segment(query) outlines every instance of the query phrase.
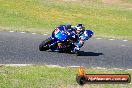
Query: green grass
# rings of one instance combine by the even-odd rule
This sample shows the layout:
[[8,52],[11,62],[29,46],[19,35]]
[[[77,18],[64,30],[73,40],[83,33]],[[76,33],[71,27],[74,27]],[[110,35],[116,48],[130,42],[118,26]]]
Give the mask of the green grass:
[[[45,66],[35,66],[17,67],[12,67],[6,66],[8,67],[3,66],[1,67],[0,68],[0,88],[80,88],[78,87],[85,88],[130,88],[132,87],[132,83],[126,84],[87,84],[82,87],[76,83],[76,75],[78,72],[78,68],[56,68],[58,67],[53,68]],[[106,70],[96,69],[88,68],[90,69],[86,69],[86,73],[89,74],[108,74],[106,73],[113,74],[128,74],[128,73],[132,75],[132,71],[124,70],[120,70],[108,69]]]
[[[75,25],[78,23],[83,23],[85,24],[87,29],[92,29],[95,33],[94,37],[103,37],[108,38],[108,37],[112,38],[123,39],[132,39],[132,4],[131,0],[122,0],[122,2],[111,4],[102,2],[102,0],[80,0],[72,1],[72,2],[68,0],[0,0],[0,30],[6,30],[25,31],[30,32],[47,33],[51,33],[54,27],[55,27],[60,24],[67,23],[69,23]],[[128,3],[126,4],[124,6],[124,3]]]

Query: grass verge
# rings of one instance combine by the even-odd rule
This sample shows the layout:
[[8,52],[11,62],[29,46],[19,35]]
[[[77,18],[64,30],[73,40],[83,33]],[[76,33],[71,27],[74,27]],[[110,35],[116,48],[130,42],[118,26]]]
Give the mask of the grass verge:
[[132,4],[131,0],[117,0],[113,1],[109,0],[0,0],[0,30],[4,30],[5,31],[9,30],[20,31],[32,32],[43,33],[51,33],[54,27],[61,24],[68,23],[75,25],[78,23],[84,23],[88,29],[92,29],[95,33],[95,37],[115,38],[120,39],[131,39],[132,41]]
[[[55,67],[53,68],[45,66],[31,66],[19,67],[1,66],[0,69],[0,88],[130,88],[132,87],[132,83],[126,84],[87,84],[83,86],[81,86],[77,84],[75,78],[76,80],[76,74],[78,73],[78,69],[76,68],[61,68]],[[98,69],[88,68],[90,69],[86,69],[86,72],[90,74],[101,74],[105,73],[105,74],[109,73],[114,74],[125,74],[130,73],[128,74],[132,75],[132,71],[128,70],[121,70],[107,69],[107,70],[102,69]]]

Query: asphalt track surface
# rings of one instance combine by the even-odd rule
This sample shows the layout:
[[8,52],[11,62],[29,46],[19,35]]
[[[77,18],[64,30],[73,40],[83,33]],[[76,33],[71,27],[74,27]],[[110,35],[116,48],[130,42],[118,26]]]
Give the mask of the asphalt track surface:
[[33,34],[29,33],[9,32],[0,32],[0,64],[31,64],[50,65],[69,66],[79,66],[81,65],[87,67],[95,67],[114,68],[127,68],[132,69],[132,41],[128,41],[116,40],[101,39],[91,38],[90,40],[86,41],[83,47],[81,48],[80,55],[78,56],[75,54],[60,53],[56,52],[46,51],[39,51],[39,47],[38,49],[40,43],[47,38],[51,36],[49,35]]

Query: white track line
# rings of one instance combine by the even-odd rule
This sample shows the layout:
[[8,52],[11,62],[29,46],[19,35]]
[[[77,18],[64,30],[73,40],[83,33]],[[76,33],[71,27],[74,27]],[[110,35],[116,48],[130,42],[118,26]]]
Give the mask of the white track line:
[[46,65],[46,66],[50,67],[54,67],[52,68],[56,67],[61,68],[66,68],[58,65]]
[[47,34],[42,34],[45,35],[49,35]]
[[120,45],[123,46],[127,46],[125,45]]
[[[14,67],[19,66],[17,67],[22,66],[35,66],[35,64],[0,64],[0,67],[5,66],[10,66]],[[58,65],[57,65],[42,65],[44,66],[53,67],[64,68],[66,68]],[[125,69],[115,68],[111,68],[109,69],[122,70],[131,70],[132,72],[132,69]],[[81,66],[67,66],[65,67],[74,68],[79,68]],[[107,69],[109,68],[97,67],[93,68],[95,67],[92,68],[95,69]],[[41,64],[40,66],[42,66]],[[81,67],[83,67],[82,65]]]
[[0,64],[0,66],[32,66],[34,64]]
[[103,39],[101,38],[94,38],[97,39]]
[[127,40],[122,40],[125,41],[129,41]]
[[25,32],[19,32],[22,33],[27,33]]
[[99,67],[94,68],[97,69],[106,69],[108,68]]
[[11,32],[15,32],[13,31],[8,31]]
[[[103,38],[94,38],[99,40]],[[116,39],[109,39],[107,40],[111,40],[111,41]],[[121,40],[125,42],[129,40]],[[32,33],[30,34],[34,34],[34,35],[38,33]],[[27,33],[25,32],[19,32],[22,33]],[[15,32],[13,31],[8,31],[11,32]],[[47,34],[42,34],[45,35],[49,35]],[[120,46],[124,46],[126,45],[122,45]]]
[[108,39],[112,41],[112,40],[116,40],[114,39]]
[[120,69],[118,68],[112,68],[115,69]]
[[81,66],[68,66],[66,67],[73,68],[77,68]]
[[37,33],[33,33],[31,34],[35,34]]
[[132,71],[132,69],[126,69],[131,71]]

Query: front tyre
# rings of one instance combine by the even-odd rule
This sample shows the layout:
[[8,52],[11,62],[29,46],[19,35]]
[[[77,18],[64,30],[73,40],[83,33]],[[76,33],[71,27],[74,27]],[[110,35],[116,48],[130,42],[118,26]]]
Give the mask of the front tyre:
[[50,47],[49,46],[50,38],[49,38],[45,40],[39,45],[39,50],[42,51],[43,51],[49,50]]

